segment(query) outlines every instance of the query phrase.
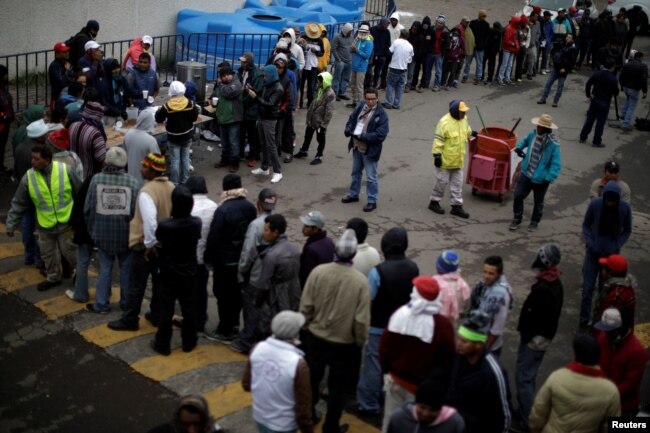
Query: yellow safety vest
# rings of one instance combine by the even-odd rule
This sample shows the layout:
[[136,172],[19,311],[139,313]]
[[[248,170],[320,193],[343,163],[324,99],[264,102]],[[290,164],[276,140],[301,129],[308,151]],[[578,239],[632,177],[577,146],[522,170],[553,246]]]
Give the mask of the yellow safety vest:
[[52,162],[52,168],[50,181],[50,185],[47,184],[45,178],[42,173],[31,168],[27,171],[28,181],[28,188],[30,196],[35,206],[38,224],[43,228],[47,229],[55,227],[57,223],[66,224],[69,220],[72,212],[73,202],[73,195],[72,186],[69,179],[65,164],[58,162]]

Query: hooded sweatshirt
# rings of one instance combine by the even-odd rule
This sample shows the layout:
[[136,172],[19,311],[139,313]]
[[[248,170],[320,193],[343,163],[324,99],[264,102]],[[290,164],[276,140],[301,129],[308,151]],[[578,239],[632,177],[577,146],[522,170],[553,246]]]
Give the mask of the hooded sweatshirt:
[[435,136],[432,149],[432,154],[438,154],[442,155],[442,169],[459,169],[463,167],[468,140],[472,132],[466,116],[461,119],[459,113],[460,100],[453,100],[450,104],[449,113],[442,117],[436,128]]
[[[632,222],[631,208],[627,203],[620,200],[620,186],[615,182],[608,182],[603,189],[603,196],[594,199],[590,202],[582,224],[582,230],[588,252],[603,257],[618,253],[631,234]],[[614,207],[608,209],[605,205],[605,200],[611,200],[617,203]]]
[[311,105],[309,106],[306,118],[306,122],[312,129],[327,128],[332,118],[334,110],[334,103],[336,99],[336,95],[334,91],[331,87],[333,78],[329,72],[323,72],[317,76],[323,78],[323,86],[317,90],[316,96]]
[[197,217],[191,216],[193,204],[193,196],[187,187],[180,185],[173,189],[171,200],[172,204],[171,217],[159,222],[156,231],[156,237],[161,247],[159,251],[161,273],[164,275],[170,273],[178,277],[192,277],[196,274],[197,264],[196,250],[198,241],[201,237],[201,220]]
[[442,406],[439,414],[432,424],[425,425],[419,422],[416,415],[414,402],[407,402],[398,410],[392,416],[388,428],[387,433],[462,433],[465,429],[465,424],[463,418],[453,407],[447,406]]
[[105,110],[104,115],[115,117],[119,116],[126,111],[127,103],[127,93],[128,85],[126,80],[120,73],[117,77],[113,77],[112,70],[120,67],[119,62],[115,59],[108,59],[103,62],[103,68],[104,76],[99,89],[102,104]]
[[[392,42],[391,37],[391,33],[388,29],[384,30],[383,26],[390,23],[389,19],[385,17],[381,17],[378,25],[373,26],[370,30],[370,33],[373,39],[374,47],[374,56],[379,57],[387,57],[389,53],[389,48]],[[399,38],[399,30],[397,33]]]
[[191,139],[191,134],[194,128],[194,122],[198,119],[199,109],[191,100],[182,95],[174,96],[157,111],[155,115],[155,119],[157,123],[164,123],[166,120],[166,130],[168,135],[168,139],[171,143],[184,146],[188,145]]
[[398,22],[396,26],[393,26],[392,23],[388,26],[388,30],[390,33],[390,39],[391,45],[395,40],[399,39],[401,30],[405,27],[399,22],[400,18],[399,14],[396,12],[390,16],[390,19],[396,19]]
[[29,124],[35,121],[43,118],[45,106],[41,104],[35,104],[31,105],[21,114],[22,122],[21,126],[17,128],[12,138],[12,142],[13,152],[15,153],[17,146],[23,142],[28,138],[26,129]]
[[301,70],[305,67],[305,58],[304,53],[301,47],[296,44],[296,36],[293,28],[288,28],[283,32],[289,34],[291,39],[290,41],[289,48],[292,54],[292,56],[298,60]]
[[420,61],[424,58],[425,52],[422,51],[422,47],[424,38],[420,21],[414,21],[411,26],[407,40],[412,45],[414,52],[414,59]]
[[350,48],[353,44],[354,38],[354,33],[351,29],[346,35],[344,32],[344,28],[338,34],[334,36],[332,43],[331,51],[335,61],[339,62],[350,63],[352,59],[352,54]]
[[127,173],[143,182],[143,179],[140,169],[140,164],[147,154],[152,153],[160,154],[159,146],[156,140],[151,134],[155,126],[154,116],[150,111],[146,110],[139,113],[135,127],[129,129],[124,138],[124,147],[127,153]]
[[512,16],[509,23],[506,27],[503,36],[502,49],[512,53],[516,53],[519,51],[518,28],[519,23],[520,19],[518,16]]

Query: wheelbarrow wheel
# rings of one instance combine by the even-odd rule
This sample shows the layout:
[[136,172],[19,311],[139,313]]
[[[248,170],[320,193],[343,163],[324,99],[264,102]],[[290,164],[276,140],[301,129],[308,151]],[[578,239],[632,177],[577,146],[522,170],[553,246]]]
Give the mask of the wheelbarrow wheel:
[[473,187],[471,192],[473,196],[476,196],[478,191],[477,188]]

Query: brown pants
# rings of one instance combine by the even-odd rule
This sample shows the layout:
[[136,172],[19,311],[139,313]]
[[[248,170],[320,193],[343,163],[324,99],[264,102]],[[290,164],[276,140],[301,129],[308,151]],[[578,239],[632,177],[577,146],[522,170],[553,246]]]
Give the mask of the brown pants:
[[46,267],[47,279],[50,282],[57,282],[62,280],[61,255],[63,255],[73,269],[76,267],[76,247],[72,242],[73,234],[71,228],[59,233],[39,231],[39,244],[42,258]]

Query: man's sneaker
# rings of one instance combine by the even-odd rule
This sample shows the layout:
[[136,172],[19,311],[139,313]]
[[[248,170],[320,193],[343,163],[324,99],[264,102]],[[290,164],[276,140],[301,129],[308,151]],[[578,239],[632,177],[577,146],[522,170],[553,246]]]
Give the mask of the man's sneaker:
[[537,104],[544,105],[542,104],[546,104],[546,100],[545,99],[541,99],[537,101]]
[[132,325],[127,323],[121,319],[118,320],[109,322],[107,325],[109,329],[117,331],[137,331],[139,330],[139,326],[138,324]]
[[310,163],[310,165],[318,165],[322,163],[322,157],[320,156],[316,156]]
[[466,219],[470,217],[469,213],[468,213],[463,209],[462,205],[452,205],[452,208],[450,212],[451,215],[454,215],[464,219]]
[[531,221],[527,229],[529,232],[533,232],[537,230],[538,226],[538,222],[536,221]]
[[609,123],[609,127],[617,129],[619,129],[623,126],[619,123]]
[[65,293],[66,297],[75,302],[81,303],[85,303],[88,302],[88,299],[84,300],[80,300],[75,298],[74,295],[74,291],[69,289],[65,291]]
[[438,201],[435,201],[431,200],[427,208],[438,214],[442,214],[441,215],[445,213],[445,211],[440,205]]
[[359,198],[357,197],[352,197],[348,195],[347,195],[341,199],[341,202],[345,204],[355,202],[359,202]]
[[344,94],[339,95],[337,96],[342,100],[350,100],[350,98],[346,95]]
[[251,171],[251,174],[256,175],[269,175],[270,173],[269,169],[256,168]]
[[205,338],[211,341],[227,344],[235,340],[236,336],[235,334],[228,335],[224,335],[216,330],[212,332],[206,332],[203,334]]
[[50,282],[52,281],[46,281],[39,283],[37,286],[37,290],[40,292],[45,291],[58,286],[62,284],[62,281]]
[[283,178],[283,177],[282,173],[274,173],[271,179],[271,183],[276,183],[280,182]]
[[467,79],[467,77],[462,77],[461,82],[462,83],[466,83]]
[[206,129],[201,132],[201,135],[205,140],[215,142],[221,142],[220,137],[215,134],[209,130]]
[[234,351],[240,353],[247,355],[248,354],[250,349],[244,346],[241,340],[236,340],[234,341],[228,345],[228,349],[229,348]]
[[440,87],[436,86],[435,85],[432,89],[433,92],[438,92],[440,91]]
[[558,102],[554,101],[552,104],[552,107],[558,107]]
[[295,154],[294,157],[300,159],[305,158],[308,156],[308,152],[303,150],[301,150]]
[[423,93],[423,90],[421,86],[418,86],[416,89],[417,93]]
[[604,144],[600,143],[592,143],[592,147],[600,148],[604,148],[605,146]]
[[292,154],[288,154],[283,160],[284,163],[291,163],[293,159],[293,155]]
[[518,229],[520,226],[522,221],[520,219],[514,218],[509,227],[510,232],[511,231],[514,231]]
[[110,311],[110,309],[106,310],[96,310],[93,303],[89,303],[87,304],[86,305],[86,310],[93,313],[100,314],[108,314]]

